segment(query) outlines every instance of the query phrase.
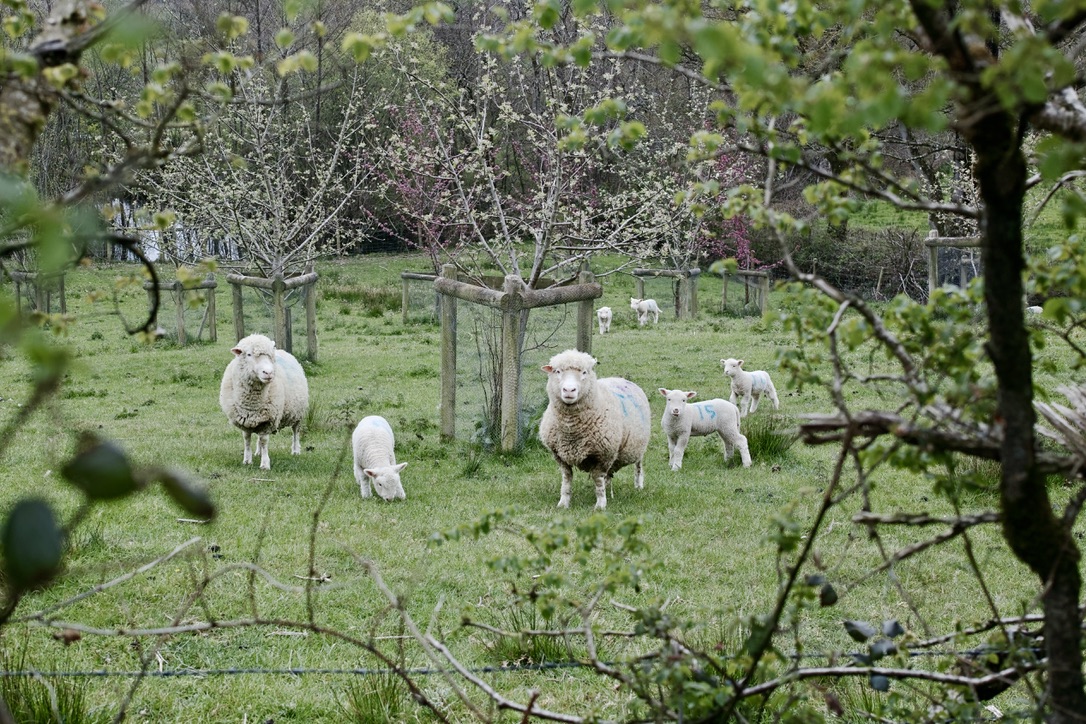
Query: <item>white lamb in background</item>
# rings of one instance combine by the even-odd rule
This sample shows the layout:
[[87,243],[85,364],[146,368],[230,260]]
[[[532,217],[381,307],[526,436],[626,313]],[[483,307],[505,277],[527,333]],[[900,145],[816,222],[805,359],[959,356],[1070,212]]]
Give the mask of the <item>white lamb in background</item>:
[[235,356],[226,368],[221,382],[219,402],[222,410],[232,424],[242,430],[244,437],[243,464],[252,464],[251,435],[258,434],[257,449],[261,469],[270,469],[268,446],[268,436],[287,426],[293,429],[292,454],[300,454],[300,427],[308,409],[308,385],[303,368],[289,352],[276,349],[273,341],[264,335],[254,334],[244,338],[231,350]]
[[599,331],[601,335],[608,332],[612,321],[612,311],[610,307],[604,306],[597,310],[596,312],[599,324]]
[[661,426],[667,438],[669,450],[669,464],[674,472],[681,468],[686,447],[691,437],[719,434],[725,445],[724,462],[731,458],[734,448],[738,448],[744,468],[752,465],[747,439],[740,432],[740,417],[738,408],[732,403],[718,398],[691,404],[687,402],[698,393],[691,391],[659,389],[660,394],[666,398],[666,405],[661,421]]
[[1036,305],[1026,307],[1026,312],[1032,314],[1039,314],[1043,313],[1043,307]]
[[352,439],[354,473],[364,499],[371,497],[370,483],[382,499],[389,501],[395,499],[406,499],[399,473],[406,467],[407,463],[396,463],[394,448],[394,437],[392,429],[386,419],[380,416],[367,416],[360,421],[353,432]]
[[772,402],[775,409],[779,409],[779,400],[773,383],[768,373],[761,370],[747,372],[742,367],[744,361],[731,358],[720,360],[725,375],[731,378],[731,393],[729,401],[735,403],[738,396],[741,417],[756,411],[762,394],[766,394]]
[[649,315],[651,315],[654,323],[658,323],[660,310],[655,299],[639,299],[631,297],[630,302],[631,308],[637,313],[639,325],[643,326],[647,323]]
[[630,464],[635,464],[634,486],[640,490],[644,484],[643,460],[651,433],[650,406],[642,389],[630,381],[615,377],[597,379],[594,370],[596,360],[584,352],[568,350],[554,356],[542,370],[548,374],[547,388],[549,403],[540,423],[539,435],[545,446],[550,449],[561,470],[561,491],[558,506],[564,508],[570,505],[573,468],[586,471],[595,482],[596,508],[605,509],[607,502],[607,486],[616,471]]

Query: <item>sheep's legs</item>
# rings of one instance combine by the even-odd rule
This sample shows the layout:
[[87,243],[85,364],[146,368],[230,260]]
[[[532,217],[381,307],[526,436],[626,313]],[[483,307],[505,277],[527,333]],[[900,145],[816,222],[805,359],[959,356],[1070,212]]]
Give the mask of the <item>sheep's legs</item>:
[[749,408],[749,413],[753,413],[757,410],[760,398],[760,393],[756,395],[752,394],[750,403]]
[[743,466],[746,467],[751,467],[751,458],[747,439],[744,435],[739,435],[735,444],[739,450]]
[[[671,470],[674,471],[681,469],[686,447],[689,441],[690,435],[688,434],[678,438],[674,443],[670,439],[668,440],[670,451],[669,462]],[[639,484],[637,487],[641,487]]]
[[643,458],[636,461],[635,466],[635,474],[634,481],[636,489],[643,489],[644,483]]
[[607,501],[607,484],[610,476],[605,472],[595,477],[596,509],[602,510],[606,509]]
[[291,451],[292,455],[298,455],[301,453],[300,436],[300,424],[293,427],[293,437]]
[[270,470],[270,459],[268,449],[268,442],[269,434],[258,434],[257,452],[260,454],[260,469]]
[[569,508],[571,500],[572,476],[572,468],[568,465],[559,461],[559,465],[561,473],[561,489],[558,507],[563,508]]
[[361,497],[366,498],[371,497],[371,491],[369,479],[365,474],[362,467],[358,465],[354,465],[354,474],[358,483],[360,484]]
[[243,430],[244,445],[243,460],[243,464],[248,465],[252,463],[251,432]]

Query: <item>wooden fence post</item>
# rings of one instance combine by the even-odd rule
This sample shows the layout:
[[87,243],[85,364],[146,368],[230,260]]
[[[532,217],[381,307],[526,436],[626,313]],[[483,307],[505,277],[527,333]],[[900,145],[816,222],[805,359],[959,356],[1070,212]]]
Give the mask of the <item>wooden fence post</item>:
[[690,318],[696,318],[698,311],[698,278],[700,274],[700,269],[695,268],[688,271],[690,275],[688,279],[689,283],[688,289],[689,299],[688,309]]
[[[455,438],[457,331],[457,298],[446,295],[441,304],[441,369],[440,373],[441,385],[440,408],[441,439],[446,442],[452,442]],[[455,281],[457,277],[456,265],[447,264],[442,266],[441,277]]]
[[316,361],[318,353],[317,326],[316,303],[316,281],[304,287],[303,291],[306,295],[305,301],[305,305],[307,336],[307,356],[310,361]]
[[276,274],[272,282],[272,307],[273,317],[274,339],[277,348],[292,352],[287,334],[287,321],[284,300],[285,283],[281,274]]
[[243,295],[241,283],[231,281],[233,304],[233,313],[236,342],[245,337],[245,332],[243,306]]
[[637,294],[637,299],[645,299],[644,283],[643,278],[639,276],[635,276],[635,282]]
[[[216,301],[216,287],[211,285],[208,289],[207,308],[207,313],[209,328],[209,339],[212,343],[217,341],[217,335],[216,316],[217,312]],[[210,282],[214,282],[214,275],[209,273],[205,281]]]
[[402,323],[406,325],[409,320],[409,305],[410,301],[409,290],[409,279],[401,274],[402,288],[401,303],[402,319]]
[[182,346],[186,344],[186,333],[184,323],[185,297],[183,284],[179,281],[174,281],[171,286],[171,290],[174,294],[177,319],[177,330],[178,344]]
[[767,310],[768,305],[769,285],[769,278],[768,273],[759,279],[760,297],[760,313],[764,316]]
[[503,451],[507,452],[515,450],[520,442],[519,414],[520,406],[520,368],[521,364],[520,345],[520,322],[524,307],[524,296],[525,284],[519,276],[511,275],[505,278],[501,308],[502,314],[501,353],[502,357],[501,390],[501,446]]
[[[590,355],[595,317],[594,310],[594,300],[587,299],[578,302],[577,333],[577,349]],[[589,284],[595,281],[594,273],[584,267],[580,272],[578,278],[578,284]]]

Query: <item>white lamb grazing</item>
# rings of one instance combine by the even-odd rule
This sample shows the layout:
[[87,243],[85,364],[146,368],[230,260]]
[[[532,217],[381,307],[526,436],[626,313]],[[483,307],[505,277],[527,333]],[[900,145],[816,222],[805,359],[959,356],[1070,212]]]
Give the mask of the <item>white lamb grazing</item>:
[[768,373],[760,370],[748,372],[742,368],[743,361],[732,358],[720,359],[725,375],[731,378],[731,394],[729,400],[734,404],[738,396],[741,416],[745,417],[748,413],[754,413],[757,409],[761,395],[765,393],[773,403],[774,409],[779,409],[779,400],[773,383]]
[[651,315],[654,323],[658,323],[660,310],[655,299],[639,299],[630,297],[630,307],[637,313],[639,325],[643,326],[647,323],[649,315]]
[[220,388],[220,407],[232,424],[242,430],[244,437],[243,464],[252,464],[251,435],[258,435],[257,448],[261,469],[269,469],[268,436],[287,426],[293,429],[292,454],[300,454],[300,427],[308,409],[308,386],[303,368],[290,353],[276,349],[273,341],[264,335],[254,334],[244,338],[231,350],[235,356],[225,369]]
[[601,335],[607,333],[609,330],[612,319],[612,311],[610,307],[604,306],[597,310],[596,314],[597,314],[599,325],[599,330]]
[[596,360],[584,352],[568,350],[554,356],[542,369],[549,375],[547,386],[549,402],[540,424],[539,435],[545,446],[550,449],[561,470],[561,491],[558,506],[564,508],[570,505],[573,467],[588,472],[595,482],[596,508],[605,509],[607,485],[616,471],[630,464],[635,464],[635,488],[642,489],[644,482],[643,461],[651,433],[650,406],[643,390],[628,380],[616,377],[597,379],[594,370]]
[[670,466],[674,472],[681,468],[686,447],[691,437],[719,434],[725,445],[724,460],[730,460],[734,448],[738,448],[744,468],[752,465],[747,440],[740,432],[740,417],[738,408],[730,402],[717,398],[693,404],[686,402],[697,394],[693,391],[659,389],[660,394],[666,398],[666,407],[660,423],[668,441]]
[[355,477],[359,484],[362,498],[371,498],[370,482],[379,496],[385,500],[406,499],[399,473],[406,467],[407,463],[396,464],[394,449],[394,435],[391,427],[385,418],[378,416],[366,416],[357,424],[352,436],[352,442]]

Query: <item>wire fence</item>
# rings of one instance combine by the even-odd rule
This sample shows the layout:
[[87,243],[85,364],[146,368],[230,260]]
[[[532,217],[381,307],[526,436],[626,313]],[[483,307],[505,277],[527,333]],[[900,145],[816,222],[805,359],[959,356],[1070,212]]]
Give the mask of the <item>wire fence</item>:
[[[427,676],[454,673],[451,669],[440,669],[428,667],[415,667],[398,669],[384,668],[346,668],[324,667],[313,668],[295,667],[283,668],[261,667],[227,667],[210,669],[150,669],[146,671],[70,670],[43,671],[35,670],[0,670],[0,678],[40,677],[45,678],[158,678],[254,675],[286,676],[325,675],[385,676],[399,674],[414,676]],[[561,669],[593,668],[594,664],[590,662],[570,660],[562,661],[483,666],[466,669],[471,673],[510,673],[533,672]],[[961,651],[943,650],[906,651],[908,658],[976,658],[991,653],[989,646]],[[787,657],[794,661],[844,659],[858,660],[867,655],[857,652],[813,652],[801,654],[791,654]],[[618,667],[625,663],[641,665],[643,661],[613,661],[599,662],[608,667]],[[739,657],[716,655],[723,660],[734,659]]]

